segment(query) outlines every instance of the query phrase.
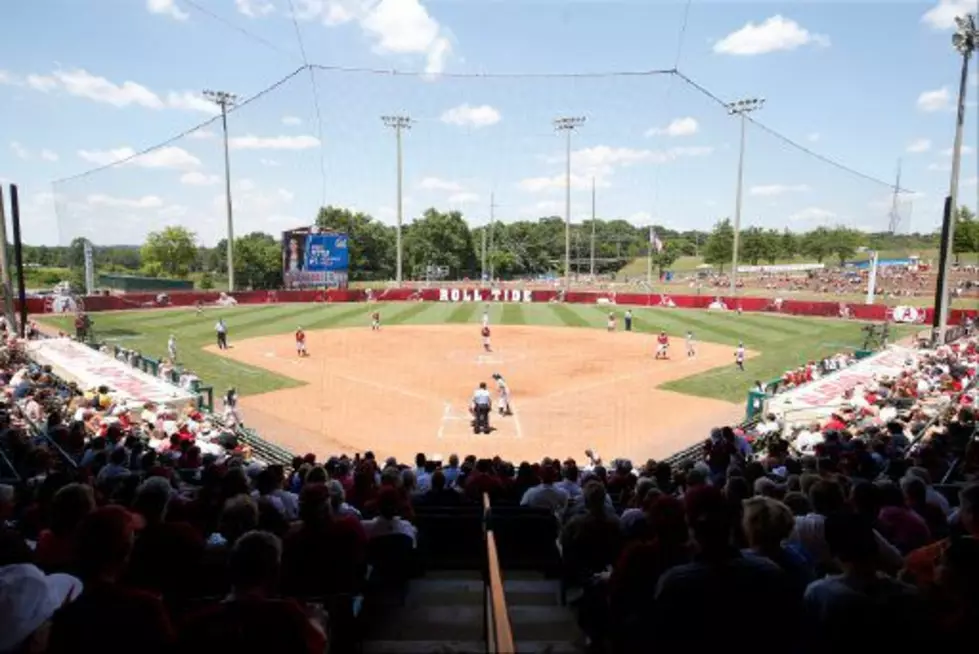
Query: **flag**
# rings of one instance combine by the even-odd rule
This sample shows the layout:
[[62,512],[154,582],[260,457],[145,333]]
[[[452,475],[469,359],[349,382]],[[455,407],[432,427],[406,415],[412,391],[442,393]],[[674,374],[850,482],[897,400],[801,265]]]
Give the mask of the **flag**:
[[650,229],[650,245],[652,250],[658,253],[662,251],[664,246],[663,242],[658,238],[655,232],[655,228],[651,226]]

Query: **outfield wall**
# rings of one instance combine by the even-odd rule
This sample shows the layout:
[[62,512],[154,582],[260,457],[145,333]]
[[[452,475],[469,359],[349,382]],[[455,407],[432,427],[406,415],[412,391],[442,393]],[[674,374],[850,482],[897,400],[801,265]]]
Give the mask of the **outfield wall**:
[[[850,317],[858,320],[879,321],[889,320],[909,324],[931,324],[933,308],[895,307],[826,301],[806,301],[785,299],[777,310],[771,297],[747,297],[733,298],[725,296],[571,291],[565,294],[564,301],[568,303],[709,309],[718,301],[731,310],[738,307],[747,312],[762,312],[804,316],[840,317],[842,307],[847,307]],[[386,289],[373,292],[373,300],[381,302],[406,301],[425,301],[455,303],[484,302],[547,303],[557,299],[561,291],[530,289],[509,285],[503,288],[458,287],[415,289]],[[369,299],[367,290],[331,290],[247,291],[230,294],[239,304],[364,302]],[[122,295],[98,295],[79,298],[85,310],[91,312],[161,307],[154,293],[133,293]],[[199,302],[206,304],[216,303],[222,294],[218,292],[174,292],[168,294],[170,306],[192,306]],[[57,312],[52,301],[44,298],[28,298],[28,312],[34,314]],[[959,323],[965,315],[978,315],[976,310],[953,309],[950,316],[952,323]],[[69,303],[60,305],[64,311],[72,309]]]

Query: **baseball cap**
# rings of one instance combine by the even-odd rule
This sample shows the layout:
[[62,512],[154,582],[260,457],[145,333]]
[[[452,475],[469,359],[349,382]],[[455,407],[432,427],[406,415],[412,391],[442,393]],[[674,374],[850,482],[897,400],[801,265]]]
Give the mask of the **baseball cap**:
[[83,583],[73,576],[62,574],[45,575],[39,568],[31,564],[15,564],[0,567],[0,652],[13,651],[54,615],[58,609],[77,598],[83,590]]

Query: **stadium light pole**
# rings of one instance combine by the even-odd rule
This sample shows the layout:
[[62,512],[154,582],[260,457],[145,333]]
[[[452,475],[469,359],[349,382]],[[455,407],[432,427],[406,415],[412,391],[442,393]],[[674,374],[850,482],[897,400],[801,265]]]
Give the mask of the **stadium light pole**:
[[396,225],[396,282],[399,287],[403,279],[402,269],[403,252],[402,241],[403,206],[403,170],[402,147],[402,132],[411,128],[412,124],[410,117],[403,115],[382,116],[382,120],[386,126],[394,129],[396,136],[397,166],[397,202]]
[[558,117],[554,122],[556,130],[565,132],[566,136],[565,207],[565,270],[565,289],[570,290],[571,268],[570,264],[571,252],[571,238],[570,234],[571,212],[571,136],[575,129],[581,128],[585,121],[585,117]]
[[740,119],[740,142],[734,222],[732,265],[730,276],[730,293],[732,297],[736,294],[737,270],[739,258],[739,248],[743,185],[743,172],[745,148],[747,115],[752,112],[761,109],[766,100],[758,98],[748,98],[726,104],[729,115],[737,115]]
[[592,176],[592,205],[591,218],[592,224],[590,250],[590,275],[594,281],[595,273],[595,257],[596,235],[596,189],[595,178]]
[[949,192],[945,204],[940,255],[938,285],[933,327],[938,343],[944,343],[947,326],[950,301],[949,292],[949,285],[957,208],[957,200],[960,171],[968,79],[969,59],[979,43],[979,31],[975,15],[969,13],[963,17],[955,17],[956,31],[952,38],[953,47],[962,55],[961,73],[958,97],[957,114]]
[[229,291],[235,291],[234,254],[234,243],[233,211],[230,176],[230,163],[227,115],[229,107],[233,107],[237,100],[237,95],[223,91],[203,90],[204,97],[217,104],[221,111],[223,134],[223,141],[225,172],[226,209],[227,219],[227,263],[228,285]]

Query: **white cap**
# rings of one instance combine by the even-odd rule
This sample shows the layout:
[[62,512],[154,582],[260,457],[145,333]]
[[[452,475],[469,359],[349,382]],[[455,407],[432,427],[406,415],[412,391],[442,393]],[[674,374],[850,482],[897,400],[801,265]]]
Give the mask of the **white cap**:
[[45,575],[40,569],[31,564],[17,564],[0,567],[0,652],[12,651],[19,646],[49,619],[64,605],[76,599],[83,590],[83,583],[73,576],[62,574]]

